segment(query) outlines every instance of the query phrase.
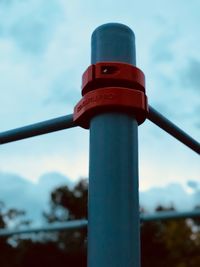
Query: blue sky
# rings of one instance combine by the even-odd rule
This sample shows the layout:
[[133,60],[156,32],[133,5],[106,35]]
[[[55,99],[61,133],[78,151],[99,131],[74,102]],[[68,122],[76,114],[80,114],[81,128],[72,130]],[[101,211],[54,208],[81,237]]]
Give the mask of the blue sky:
[[[9,129],[67,114],[72,113],[74,106],[80,98],[81,75],[90,63],[90,36],[96,27],[107,22],[121,22],[132,28],[136,36],[137,60],[137,66],[143,70],[146,76],[146,86],[149,103],[198,140],[200,139],[200,52],[199,47],[200,39],[199,24],[200,20],[199,16],[200,4],[199,0],[183,1],[114,1],[106,0],[99,1],[29,0],[0,0],[0,88],[1,92],[0,103],[0,132]],[[0,169],[2,173],[12,173],[29,180],[36,182],[43,174],[51,172],[57,172],[75,180],[88,175],[88,131],[77,128],[1,146],[0,153]],[[171,183],[179,183],[186,187],[188,180],[198,181],[200,171],[199,156],[147,121],[139,128],[140,162],[140,189],[144,190],[157,186],[164,186]]]

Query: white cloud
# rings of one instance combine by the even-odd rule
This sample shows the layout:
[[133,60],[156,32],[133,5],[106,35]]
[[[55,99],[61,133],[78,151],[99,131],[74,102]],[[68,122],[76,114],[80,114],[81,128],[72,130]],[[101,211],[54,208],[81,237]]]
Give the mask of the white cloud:
[[[45,222],[42,213],[43,211],[48,210],[50,202],[50,194],[52,190],[60,186],[66,185],[70,188],[73,188],[74,184],[69,178],[62,174],[57,172],[45,173],[39,179],[37,183],[33,183],[18,175],[0,172],[0,201],[4,202],[6,208],[15,208],[25,210],[27,219],[31,219],[34,225],[39,225]],[[194,185],[190,193],[188,193],[188,188],[185,184],[185,188],[177,183],[170,183],[164,187],[152,187],[147,190],[142,190],[140,193],[140,205],[149,212],[153,212],[155,208],[159,205],[167,207],[173,205],[176,209],[184,211],[193,209],[196,206],[200,204],[200,199],[199,182],[195,181],[190,181],[190,185]]]
[[60,173],[54,172],[43,174],[39,179],[37,183],[33,183],[22,177],[18,175],[9,173],[0,172],[0,185],[1,183],[0,192],[0,196],[1,194],[0,201],[4,202],[6,208],[15,208],[26,211],[26,218],[32,220],[33,224],[40,224],[44,219],[41,213],[49,207],[50,199],[50,192],[57,187],[65,185],[69,186],[69,188],[73,188],[73,184],[70,179]]

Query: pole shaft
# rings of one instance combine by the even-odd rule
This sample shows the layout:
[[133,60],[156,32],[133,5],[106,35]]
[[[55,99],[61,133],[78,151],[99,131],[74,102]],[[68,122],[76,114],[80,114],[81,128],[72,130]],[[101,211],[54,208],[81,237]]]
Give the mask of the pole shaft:
[[[91,267],[140,267],[139,216],[138,189],[138,124],[134,117],[125,113],[117,112],[105,112],[97,115],[93,117],[90,123],[90,155],[89,178],[89,194],[88,239],[88,266]],[[96,29],[92,37],[92,65],[98,62],[113,61],[124,62],[135,65],[135,45],[133,32],[126,26],[119,24],[106,24]]]

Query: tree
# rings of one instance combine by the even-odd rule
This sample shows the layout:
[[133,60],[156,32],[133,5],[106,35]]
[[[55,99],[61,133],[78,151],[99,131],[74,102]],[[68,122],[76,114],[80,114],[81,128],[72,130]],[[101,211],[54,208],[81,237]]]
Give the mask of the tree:
[[[82,267],[86,266],[86,251],[85,240],[87,235],[86,230],[77,230],[73,231],[60,232],[41,235],[38,239],[38,234],[32,234],[24,239],[14,238],[15,246],[13,246],[8,243],[8,239],[4,239],[0,238],[0,266],[5,267],[9,266],[16,267],[41,267],[47,266],[50,267],[62,267],[67,266],[72,267]],[[49,212],[44,213],[45,220],[50,223],[57,222],[62,222],[70,220],[85,218],[87,217],[87,184],[86,180],[81,180],[72,190],[65,186],[57,188],[51,193],[50,209]],[[1,228],[5,228],[11,223],[19,226],[27,222],[26,220],[21,220],[17,219],[21,216],[21,218],[26,214],[15,209],[11,209],[1,213],[0,218],[0,224]]]
[[[56,222],[62,222],[71,220],[86,219],[87,217],[87,207],[88,185],[87,180],[83,179],[76,184],[74,188],[70,190],[68,186],[60,187],[54,190],[51,194],[51,198],[50,211],[43,214],[49,223]],[[87,230],[85,229],[72,230],[74,231],[61,232],[57,234],[57,244],[70,258],[73,263],[71,266],[86,266],[86,242]]]
[[50,207],[50,211],[45,213],[44,214],[44,215],[46,219],[49,223],[56,222],[62,222],[68,220],[82,219],[86,219],[87,217],[87,200],[88,188],[88,184],[86,179],[83,179],[78,182],[73,189],[70,190],[68,186],[63,186],[55,189],[51,194]]
[[[30,223],[30,221],[25,219],[24,220],[25,213],[24,211],[15,209],[14,208],[8,209],[6,207],[4,203],[0,201],[0,228],[2,229],[6,229],[11,224],[16,228],[22,225]],[[0,238],[0,266],[3,267],[17,266],[15,260],[17,256],[17,252],[14,246],[13,245],[15,240],[13,238],[1,237]]]
[[[200,228],[199,219],[192,220],[190,219],[181,219],[177,220],[166,220],[141,223],[141,251],[142,267],[169,267],[195,267],[200,266],[200,256],[199,252],[200,244]],[[16,267],[42,267],[46,266],[51,267],[75,267],[77,266],[86,267],[87,262],[86,257],[86,248],[87,230],[74,230],[72,231],[60,232],[42,235],[40,233],[40,238],[35,238],[39,235],[32,235],[25,239],[17,239],[15,247],[8,243],[6,239],[0,239],[0,266],[5,267],[9,266]],[[44,213],[45,220],[50,223],[81,219],[87,219],[87,205],[88,185],[86,180],[82,180],[71,189],[67,185],[54,189],[50,196],[50,206],[49,211]],[[23,213],[14,209],[10,211],[0,207],[0,227],[7,227],[8,221],[20,224],[19,218],[21,215],[21,222],[25,221]],[[155,209],[155,212],[159,212],[171,210],[176,210],[172,207],[167,208],[160,206]],[[144,208],[140,208],[141,212],[145,212]]]
[[[142,267],[148,267],[152,266],[156,267],[160,266],[165,267],[169,266],[176,267],[195,267],[200,266],[200,258],[198,253],[200,241],[198,234],[194,232],[192,227],[191,220],[185,219],[180,219],[176,220],[172,219],[170,220],[150,222],[142,224],[141,229],[141,237]],[[156,210],[157,212],[162,211],[174,210],[171,206],[171,208],[158,207]]]

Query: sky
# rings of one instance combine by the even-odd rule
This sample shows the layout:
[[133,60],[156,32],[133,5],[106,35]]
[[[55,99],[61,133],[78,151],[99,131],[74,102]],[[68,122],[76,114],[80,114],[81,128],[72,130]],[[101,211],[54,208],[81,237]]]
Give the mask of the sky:
[[[37,183],[34,183],[29,180],[23,179],[20,175],[5,173],[0,173],[0,197],[1,195],[0,208],[0,212],[6,212],[7,209],[12,208],[25,211],[25,218],[31,221],[31,226],[39,226],[47,223],[42,212],[49,213],[50,209],[49,200],[50,192],[57,187],[67,184],[71,190],[75,184],[70,179],[66,179],[66,176],[55,172],[50,173],[46,173],[42,175]],[[187,185],[191,188],[189,193],[178,183],[169,184],[164,187],[153,187],[147,190],[140,192],[140,205],[146,212],[150,213],[154,212],[155,208],[159,205],[166,207],[173,207],[180,211],[189,211],[199,205],[200,193],[200,187],[198,183],[190,181]],[[9,227],[15,227],[19,220],[9,223]],[[3,205],[1,204],[3,199]]]
[[[0,0],[0,131],[3,131],[52,118],[72,113],[75,105],[81,98],[81,75],[90,64],[90,37],[95,28],[102,24],[109,22],[119,22],[127,25],[134,31],[136,38],[137,66],[142,69],[146,77],[146,90],[150,104],[196,139],[200,140],[200,52],[199,48],[200,38],[199,26],[200,19],[199,15],[200,5],[199,0],[184,1],[162,1],[158,0],[146,1],[115,1],[107,0],[97,1],[31,0]],[[39,184],[42,177],[49,173],[55,173],[65,177],[69,180],[75,181],[83,177],[88,177],[88,171],[89,131],[77,127],[72,129],[0,146],[0,177],[14,175],[32,183]],[[180,184],[185,190],[190,191],[188,181],[199,181],[200,175],[200,164],[198,155],[177,141],[147,120],[139,129],[139,182],[141,191],[150,190],[153,186],[162,188],[171,184]]]

